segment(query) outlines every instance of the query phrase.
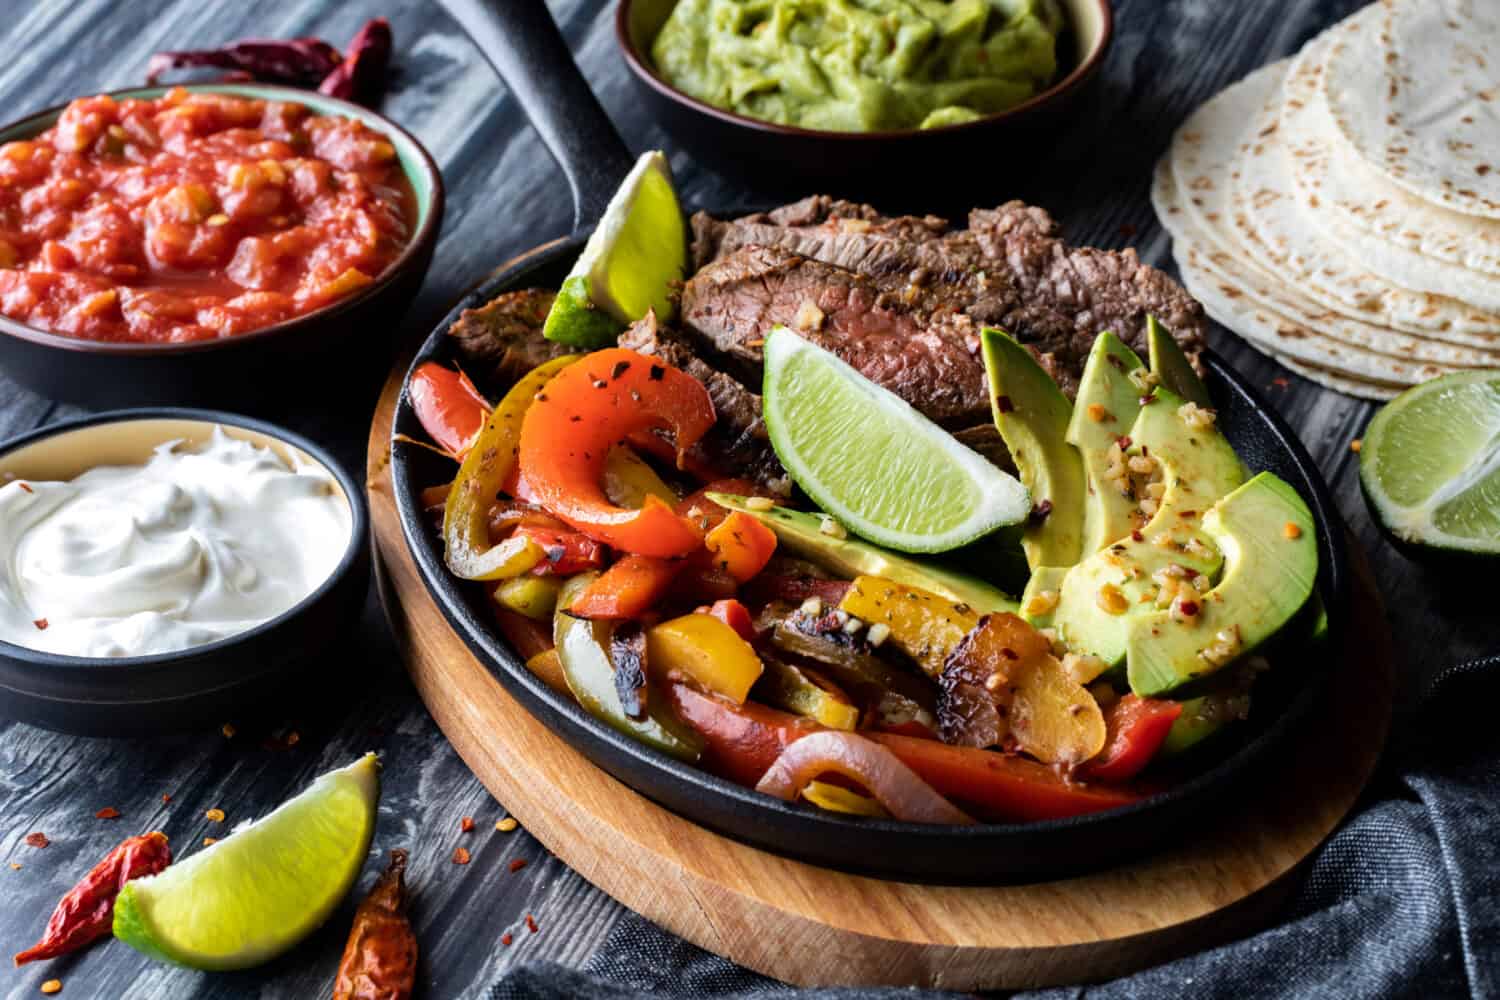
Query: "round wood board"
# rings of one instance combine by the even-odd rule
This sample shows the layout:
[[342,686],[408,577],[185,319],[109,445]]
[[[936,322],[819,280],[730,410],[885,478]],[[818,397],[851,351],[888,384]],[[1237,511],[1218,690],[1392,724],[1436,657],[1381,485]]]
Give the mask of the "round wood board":
[[621,903],[707,950],[775,978],[806,986],[905,985],[959,990],[1014,989],[1106,979],[1247,934],[1268,920],[1296,883],[1298,868],[1350,812],[1376,765],[1389,726],[1394,678],[1389,631],[1367,564],[1357,549],[1350,637],[1359,637],[1360,649],[1343,652],[1317,725],[1290,742],[1284,766],[1271,765],[1267,781],[1245,788],[1244,806],[1202,819],[1202,828],[1184,832],[1184,844],[1124,867],[1066,880],[1020,886],[962,887],[908,884],[846,874],[787,859],[719,836],[656,805],[594,766],[520,706],[454,632],[428,593],[404,542],[388,473],[391,423],[407,364],[396,367],[383,392],[371,428],[367,482],[382,599],[413,681],[436,722],[486,788],[553,853]]

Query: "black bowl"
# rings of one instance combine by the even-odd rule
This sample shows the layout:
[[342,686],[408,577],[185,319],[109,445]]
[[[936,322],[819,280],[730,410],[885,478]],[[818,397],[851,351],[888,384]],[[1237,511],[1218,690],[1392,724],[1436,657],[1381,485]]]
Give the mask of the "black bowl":
[[[13,380],[48,398],[95,407],[194,404],[262,409],[268,402],[291,397],[291,392],[266,393],[266,385],[312,384],[332,369],[347,371],[356,361],[381,371],[389,364],[391,338],[397,320],[420,288],[431,262],[444,210],[444,191],[439,168],[417,140],[393,121],[358,105],[318,93],[259,83],[188,84],[188,90],[303,103],[318,113],[356,118],[391,140],[418,197],[418,223],[412,239],[398,258],[365,289],[306,315],[231,337],[180,344],[93,341],[47,332],[0,315],[0,369]],[[33,136],[51,126],[66,106],[56,106],[0,128],[0,144]],[[147,87],[112,92],[118,98],[159,96],[167,87]]]
[[50,654],[0,641],[0,715],[52,730],[92,736],[145,735],[217,725],[285,692],[288,677],[299,671],[318,676],[325,672],[327,652],[361,614],[369,585],[368,514],[363,490],[332,456],[306,439],[260,421],[217,411],[168,408],[111,412],[43,428],[0,445],[0,476],[39,480],[71,477],[96,464],[137,464],[149,456],[152,445],[183,437],[196,440],[218,424],[231,434],[320,465],[334,477],[351,509],[350,538],[340,561],[328,579],[294,607],[266,623],[220,641],[177,652],[125,658],[88,658]]
[[1059,41],[1059,72],[1054,85],[1016,107],[966,123],[936,128],[857,133],[807,129],[771,123],[715,107],[678,90],[656,71],[651,46],[678,0],[618,0],[615,37],[645,107],[693,157],[720,172],[763,191],[804,193],[827,189],[849,197],[867,197],[897,208],[915,194],[930,209],[935,192],[971,206],[970,191],[992,192],[1018,149],[1045,148],[1066,114],[1096,75],[1114,37],[1110,0],[1064,0],[1067,27]]
[[[1252,718],[1224,738],[1217,752],[1196,760],[1198,769],[1164,792],[1119,810],[1058,821],[949,827],[846,818],[754,792],[667,757],[612,730],[539,681],[496,631],[484,589],[454,578],[444,567],[441,541],[421,507],[420,490],[452,478],[452,463],[426,449],[403,444],[399,436],[426,439],[408,398],[403,393],[394,424],[392,476],[404,534],[425,584],[444,614],[479,659],[524,706],[590,760],[641,793],[691,820],[750,844],[818,864],[886,877],[943,882],[1033,881],[1108,865],[1184,839],[1248,782],[1314,706],[1331,662],[1324,649],[1287,650],[1258,686]],[[1274,471],[1306,498],[1317,526],[1320,560],[1318,587],[1330,614],[1331,643],[1336,649],[1343,629],[1347,571],[1343,527],[1318,470],[1295,436],[1263,399],[1217,356],[1206,355],[1209,388],[1218,404],[1220,425],[1250,469]],[[415,362],[458,360],[445,330],[463,308],[476,307],[501,292],[524,287],[557,287],[583,245],[581,236],[543,246],[491,278],[459,304],[425,342]]]

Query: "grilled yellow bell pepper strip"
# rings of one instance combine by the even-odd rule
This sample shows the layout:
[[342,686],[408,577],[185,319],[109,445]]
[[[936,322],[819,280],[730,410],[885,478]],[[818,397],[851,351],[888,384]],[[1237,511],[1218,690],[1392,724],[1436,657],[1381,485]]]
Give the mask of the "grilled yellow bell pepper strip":
[[646,632],[649,670],[660,677],[679,675],[701,688],[721,695],[741,705],[762,673],[763,665],[752,647],[732,628],[719,618],[703,613],[692,613],[651,627]]
[[553,690],[569,698],[573,697],[562,668],[560,658],[555,648],[551,648],[538,653],[526,661],[527,668]]
[[606,496],[614,503],[624,508],[639,509],[643,507],[648,496],[656,496],[670,506],[675,506],[681,498],[655,471],[632,450],[624,445],[616,445],[610,449],[605,462],[603,485]]
[[702,752],[702,739],[678,718],[665,697],[646,696],[644,714],[638,720],[627,715],[616,687],[613,664],[610,657],[610,638],[617,623],[576,618],[567,613],[566,607],[598,574],[584,573],[569,579],[563,588],[554,620],[555,645],[568,686],[576,700],[587,712],[619,731],[684,761],[695,762]]
[[880,577],[860,576],[855,578],[839,606],[842,610],[872,626],[883,625],[889,630],[889,641],[914,660],[931,676],[940,676],[949,655],[978,623],[980,615],[968,605],[952,601],[935,593]]
[[485,426],[464,459],[445,504],[443,527],[446,566],[459,578],[475,580],[494,580],[514,578],[536,566],[545,555],[541,547],[531,540],[514,536],[493,547],[489,543],[488,512],[515,464],[522,421],[535,396],[556,373],[579,359],[575,356],[563,356],[545,363],[521,378],[494,409]]
[[801,793],[803,799],[827,811],[871,817],[888,817],[888,813],[874,798],[854,792],[841,786],[817,780],[808,783]]
[[774,657],[763,657],[764,673],[755,688],[756,697],[767,704],[814,720],[830,728],[851,731],[857,728],[861,711],[841,692],[836,690],[830,682],[821,683],[813,673]]

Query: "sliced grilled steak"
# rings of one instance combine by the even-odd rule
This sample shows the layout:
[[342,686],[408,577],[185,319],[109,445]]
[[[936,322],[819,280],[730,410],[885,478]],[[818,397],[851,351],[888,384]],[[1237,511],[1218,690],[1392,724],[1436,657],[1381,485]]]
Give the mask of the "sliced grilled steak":
[[527,289],[502,294],[480,308],[465,310],[448,331],[464,359],[465,370],[483,383],[508,386],[536,366],[568,352],[569,347],[543,339],[542,328],[555,296],[553,291],[539,289]]
[[746,476],[783,496],[790,495],[791,482],[771,447],[762,418],[760,397],[726,374],[714,368],[681,336],[661,327],[652,313],[626,330],[619,338],[619,346],[657,357],[694,377],[707,388],[718,418],[716,425],[694,448],[695,456],[711,466],[723,469],[725,477]]
[[873,278],[774,247],[751,247],[736,252],[704,268],[687,283],[682,299],[683,323],[731,359],[754,370],[760,365],[762,340],[775,324],[787,325],[840,357],[867,377],[902,396],[930,418],[947,426],[970,426],[987,420],[989,411],[976,329],[968,318],[951,310],[942,315],[923,313],[906,305],[899,296],[885,294]]
[[[791,266],[791,258],[802,257],[851,274],[826,280],[838,286],[863,278],[877,309],[906,317],[898,326],[918,329],[948,346],[976,352],[975,324],[1002,327],[1029,345],[1071,396],[1097,332],[1108,328],[1143,351],[1146,314],[1153,313],[1172,329],[1191,356],[1201,348],[1205,320],[1201,307],[1165,274],[1140,263],[1133,250],[1117,252],[1071,247],[1056,237],[1057,225],[1045,211],[1016,202],[970,213],[969,229],[946,232],[910,219],[852,225],[833,211],[831,200],[808,199],[782,210],[727,223],[695,218],[696,246],[717,256],[688,283],[682,300],[688,327],[749,365],[758,362],[757,344],[769,326],[742,325],[758,316],[801,328],[764,304],[792,296],[817,302],[805,286],[808,272]],[[930,382],[925,388],[909,379],[878,380],[929,415],[945,422],[979,415],[952,412],[954,391]],[[894,365],[899,371],[937,369],[978,379],[981,365],[915,364],[914,354],[933,352],[929,346],[902,349],[888,343],[858,368],[868,375]],[[825,328],[822,343],[847,335],[848,323]],[[868,352],[873,345],[862,343],[835,352],[847,357]],[[982,385],[956,390],[963,400],[983,396]],[[776,248],[783,255],[772,260],[755,248]],[[775,286],[791,281],[790,291]]]
[[[699,269],[718,257],[748,245],[778,245],[797,250],[790,241],[800,239],[815,241],[846,235],[866,235],[897,240],[907,243],[925,242],[950,231],[949,221],[933,216],[885,217],[871,206],[831,198],[825,195],[814,195],[783,207],[729,221],[718,220],[701,211],[692,218],[694,269]],[[800,250],[807,255],[835,263],[832,258]]]

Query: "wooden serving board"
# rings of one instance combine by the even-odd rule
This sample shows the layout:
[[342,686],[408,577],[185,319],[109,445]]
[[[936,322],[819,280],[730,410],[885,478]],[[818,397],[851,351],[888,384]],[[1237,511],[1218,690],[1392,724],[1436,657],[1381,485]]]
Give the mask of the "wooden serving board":
[[1389,630],[1368,567],[1358,547],[1349,637],[1359,637],[1359,649],[1345,649],[1316,724],[1290,742],[1284,766],[1271,765],[1267,782],[1246,787],[1241,805],[1183,832],[1183,843],[1127,867],[1065,880],[1023,886],[959,887],[908,884],[846,874],[797,862],[726,839],[659,807],[598,769],[519,705],[453,631],[427,592],[403,539],[388,472],[391,423],[406,366],[392,372],[371,426],[367,483],[385,607],[414,683],[434,719],[479,779],[547,848],[618,901],[697,945],[762,973],[802,986],[907,985],[962,990],[1023,988],[1106,979],[1247,934],[1266,922],[1296,883],[1299,868],[1351,810],[1375,768],[1389,726],[1394,680]]

